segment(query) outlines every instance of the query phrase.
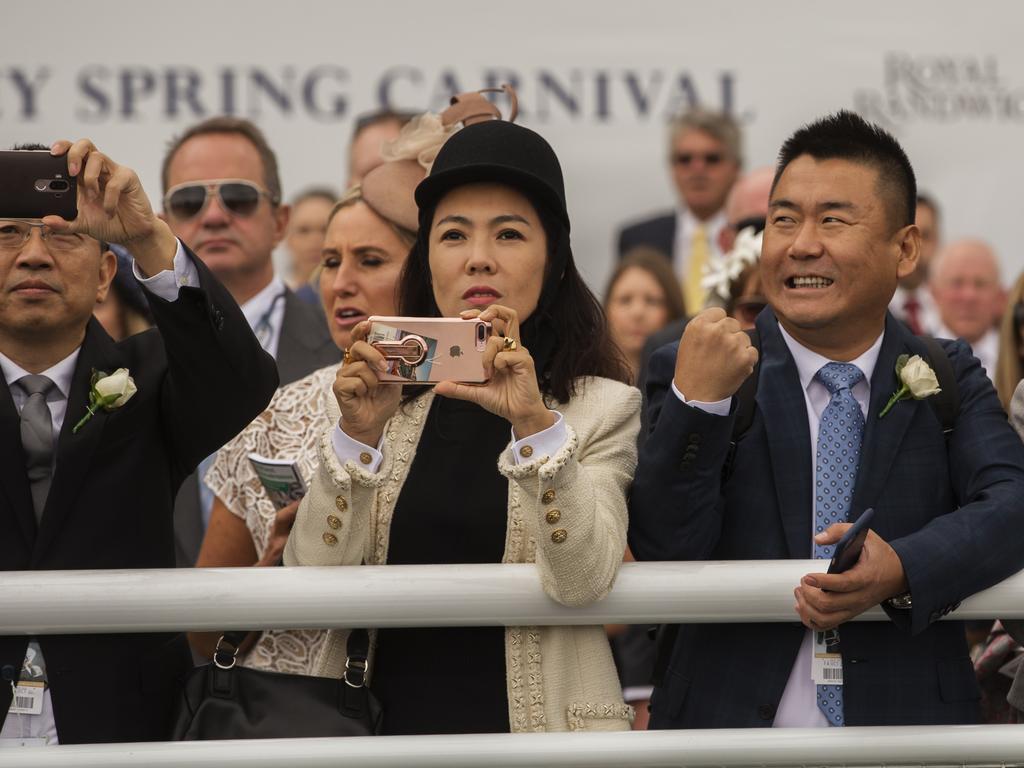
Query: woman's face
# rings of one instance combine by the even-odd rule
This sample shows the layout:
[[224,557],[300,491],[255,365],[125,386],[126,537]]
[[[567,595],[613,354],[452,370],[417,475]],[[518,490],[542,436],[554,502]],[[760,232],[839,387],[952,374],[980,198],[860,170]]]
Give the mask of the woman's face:
[[351,342],[351,328],[371,315],[395,315],[397,311],[396,285],[410,248],[386,222],[362,202],[357,202],[338,211],[329,223],[322,253],[322,274],[319,282],[321,297],[332,339],[341,350],[347,348]]
[[634,266],[623,271],[612,287],[608,297],[606,310],[611,336],[626,355],[635,355],[640,353],[647,338],[666,324],[668,317],[665,294],[658,282],[647,270]]
[[536,309],[541,294],[547,257],[546,235],[537,212],[525,196],[510,187],[491,183],[462,185],[446,194],[436,207],[429,237],[429,264],[435,300],[443,316],[456,318],[461,311],[499,304],[515,310],[521,323]]

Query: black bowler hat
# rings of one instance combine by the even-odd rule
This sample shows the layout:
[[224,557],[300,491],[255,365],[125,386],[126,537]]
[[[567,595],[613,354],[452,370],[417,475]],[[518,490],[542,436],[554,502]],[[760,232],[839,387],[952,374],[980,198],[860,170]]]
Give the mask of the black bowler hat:
[[[422,215],[433,210],[440,199],[451,189],[468,183],[483,182],[503,183],[523,191],[534,201],[542,205],[569,229],[569,222],[561,166],[551,146],[538,134],[524,127],[502,120],[490,120],[469,125],[452,135],[440,149],[429,175],[416,187],[415,198]],[[421,231],[429,230],[430,222],[421,222]]]

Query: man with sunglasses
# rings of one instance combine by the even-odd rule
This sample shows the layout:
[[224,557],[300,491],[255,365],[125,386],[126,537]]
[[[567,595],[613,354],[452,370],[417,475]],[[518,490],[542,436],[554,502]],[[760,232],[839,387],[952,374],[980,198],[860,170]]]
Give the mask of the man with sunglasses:
[[720,237],[727,224],[724,207],[729,192],[739,175],[742,164],[741,129],[729,115],[696,108],[683,114],[672,123],[669,146],[669,161],[679,198],[677,209],[625,227],[619,234],[619,258],[638,244],[656,248],[670,258],[681,280],[688,314],[693,315],[703,308],[706,291],[699,285],[704,266],[713,256],[721,256],[723,250]]
[[[272,252],[286,232],[290,208],[281,203],[282,191],[275,154],[258,128],[247,120],[230,117],[214,117],[191,127],[172,143],[163,161],[164,217],[174,234],[187,244],[229,290],[266,351],[276,359],[281,383],[285,385],[341,358],[331,339],[321,310],[297,298],[274,271]],[[195,563],[212,510],[213,495],[199,480],[212,462],[212,456],[202,461],[198,473],[185,479],[174,507],[177,564],[187,567]]]
[[[0,472],[0,569],[33,570],[168,567],[173,566],[172,503],[179,484],[205,455],[239,431],[266,406],[278,383],[274,363],[262,350],[232,297],[155,215],[135,173],[100,153],[89,140],[53,144],[52,155],[67,155],[69,176],[77,177],[77,217],[71,223],[52,215],[38,221],[0,219]],[[0,636],[0,747],[62,743],[146,741],[167,738],[179,677],[192,662],[183,634]],[[91,313],[108,291],[118,263],[105,242],[132,246],[135,276],[144,286],[157,328],[114,342]],[[94,393],[101,379],[122,369],[127,373],[116,401],[97,403]]]

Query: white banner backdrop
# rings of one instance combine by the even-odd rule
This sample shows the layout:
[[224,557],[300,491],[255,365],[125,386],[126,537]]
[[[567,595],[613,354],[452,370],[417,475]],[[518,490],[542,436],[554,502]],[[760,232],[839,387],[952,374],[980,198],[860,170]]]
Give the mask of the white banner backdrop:
[[594,290],[601,291],[614,257],[614,237],[620,223],[673,205],[666,163],[666,118],[693,103],[730,111],[743,121],[748,168],[771,163],[781,142],[798,125],[834,109],[854,108],[894,130],[913,160],[921,188],[933,194],[943,207],[945,236],[980,235],[997,247],[1009,285],[1024,265],[1017,243],[1022,211],[1018,180],[1024,124],[1024,6],[1011,2],[978,2],[862,0],[852,6],[782,0],[771,2],[541,2],[353,2],[176,0],[172,3],[105,0],[48,3],[18,0],[5,2],[0,67],[0,145],[87,135],[114,158],[137,169],[153,200],[159,198],[159,168],[165,144],[187,125],[213,114],[232,113],[256,120],[278,153],[286,197],[311,184],[341,185],[345,177],[345,149],[355,116],[381,106],[441,110],[452,93],[511,81],[519,89],[523,123],[543,134],[558,151],[566,177],[576,257]]

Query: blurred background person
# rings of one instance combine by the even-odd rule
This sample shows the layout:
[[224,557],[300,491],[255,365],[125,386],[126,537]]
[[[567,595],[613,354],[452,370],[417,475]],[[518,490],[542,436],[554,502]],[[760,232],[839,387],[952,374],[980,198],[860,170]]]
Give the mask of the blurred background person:
[[382,148],[397,138],[403,126],[414,117],[416,113],[383,109],[362,114],[356,118],[349,145],[346,189],[360,182],[368,172],[384,162]]
[[727,114],[696,108],[677,117],[670,126],[669,162],[678,197],[676,209],[624,227],[619,234],[618,253],[620,258],[637,245],[652,246],[668,256],[682,285],[688,314],[693,315],[703,308],[705,293],[700,284],[704,266],[712,256],[722,256],[723,250],[720,241],[721,232],[728,224],[724,208],[730,190],[739,176],[742,165],[742,135],[738,124]]
[[[281,384],[287,384],[341,358],[324,324],[322,311],[299,300],[275,271],[271,255],[287,229],[290,208],[281,202],[281,185],[276,156],[260,130],[250,121],[233,117],[214,117],[192,126],[171,143],[163,162],[164,216],[173,233],[190,247],[231,293],[263,347],[276,361]],[[185,568],[194,564],[211,512],[214,495],[197,481],[212,463],[212,455],[181,485],[175,505],[175,535],[177,563]]]
[[1001,320],[999,331],[999,347],[995,378],[996,387],[1003,406],[1009,412],[1011,399],[1019,383],[1024,377],[1024,273],[1017,280],[1007,296],[1006,307]]
[[117,256],[117,269],[106,297],[96,305],[93,314],[114,341],[121,341],[128,337],[146,330],[153,326],[153,319],[148,302],[142,289],[132,272],[132,258],[128,251],[120,245],[110,244],[109,249]]
[[310,304],[318,305],[320,298],[316,287],[311,281],[320,262],[328,218],[339,196],[334,190],[323,187],[314,187],[303,191],[293,198],[285,243],[289,259],[290,273],[288,284],[298,298]]
[[917,267],[911,274],[900,280],[889,308],[893,315],[905,323],[913,333],[935,335],[940,323],[932,294],[928,289],[929,274],[937,251],[941,244],[940,215],[938,206],[934,199],[925,194],[918,194],[915,221],[920,234],[920,254]]
[[630,369],[632,382],[637,381],[643,348],[650,335],[662,329],[667,323],[681,319],[685,316],[683,297],[677,280],[669,264],[660,252],[647,246],[637,246],[619,262],[609,280],[605,293],[605,310],[612,338],[622,352]]
[[999,347],[999,334],[995,327],[1002,313],[1005,298],[1001,284],[999,264],[995,253],[986,242],[976,239],[961,239],[949,244],[938,252],[929,285],[937,307],[940,323],[935,333],[936,337],[953,339],[962,338],[969,343],[975,356],[980,360],[990,378],[994,381]]

